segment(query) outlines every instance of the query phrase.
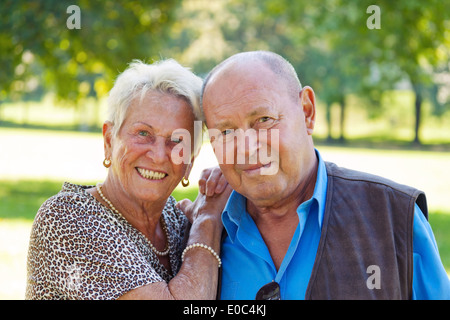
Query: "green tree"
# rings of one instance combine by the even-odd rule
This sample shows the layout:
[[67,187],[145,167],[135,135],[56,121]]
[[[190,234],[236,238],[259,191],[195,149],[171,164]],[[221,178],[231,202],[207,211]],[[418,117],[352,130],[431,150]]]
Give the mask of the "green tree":
[[[17,0],[0,1],[0,64],[2,68],[0,75],[0,100],[13,97],[21,97],[26,91],[26,82],[34,78],[47,89],[55,92],[58,99],[76,105],[88,96],[104,97],[112,85],[112,80],[133,59],[151,60],[160,58],[160,51],[169,34],[171,24],[174,19],[174,9],[181,0],[128,1],[124,0],[112,1],[62,0],[29,1]],[[67,21],[74,12],[67,10],[70,5],[77,5],[80,9],[80,29],[67,27]],[[32,72],[36,64],[42,72],[38,75]]]
[[[414,141],[420,143],[420,129],[423,99],[427,97],[433,102],[435,113],[442,114],[446,104],[436,103],[436,84],[433,80],[437,71],[448,68],[450,38],[449,34],[450,14],[450,3],[446,1],[434,0],[423,2],[404,0],[393,1],[379,0],[374,2],[369,0],[353,1],[336,0],[306,1],[274,0],[227,0],[225,7],[228,14],[232,14],[221,25],[223,37],[227,44],[228,52],[263,49],[275,51],[283,55],[294,64],[303,83],[313,85],[320,99],[328,106],[337,102],[341,108],[341,128],[340,139],[344,139],[344,125],[346,100],[349,94],[354,94],[360,97],[368,109],[378,110],[383,92],[387,90],[392,90],[400,80],[408,80],[416,97],[414,113],[416,119],[414,129]],[[366,10],[372,5],[376,5],[380,10],[379,28],[370,29],[371,13]],[[329,124],[332,120],[328,113]]]
[[368,79],[370,72],[370,68],[365,68],[367,58],[357,53],[353,47],[354,41],[354,28],[358,15],[356,8],[346,6],[340,1],[302,2],[293,2],[285,0],[271,0],[249,1],[234,0],[229,2],[227,9],[238,18],[239,24],[223,24],[223,33],[230,46],[234,46],[236,51],[266,49],[280,53],[292,63],[298,72],[302,84],[311,85],[327,107],[328,138],[331,139],[331,124],[332,120],[330,110],[331,104],[338,103],[341,109],[339,140],[345,140],[344,125],[345,121],[346,97],[351,93],[366,92],[373,89],[370,83],[360,79]]
[[352,6],[361,10],[375,4],[381,9],[381,24],[379,29],[369,29],[360,20],[354,30],[353,35],[357,54],[363,55],[379,70],[389,71],[380,74],[378,81],[381,87],[392,86],[401,78],[409,80],[411,88],[415,95],[414,113],[415,117],[414,132],[414,143],[420,143],[420,131],[422,115],[422,107],[427,88],[433,85],[435,70],[448,62],[450,55],[449,45],[450,3],[445,1],[432,0],[424,2],[403,0],[399,1],[393,1],[379,0],[375,2],[366,0],[351,3]]

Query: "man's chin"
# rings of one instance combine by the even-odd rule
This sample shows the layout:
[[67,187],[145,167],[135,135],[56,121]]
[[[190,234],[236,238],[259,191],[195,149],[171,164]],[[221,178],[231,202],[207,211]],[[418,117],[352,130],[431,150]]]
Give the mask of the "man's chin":
[[266,183],[261,183],[244,187],[242,192],[239,192],[256,205],[259,206],[268,206],[273,205],[275,201],[272,199],[277,199],[277,195],[280,194],[280,188],[274,185],[264,182]]

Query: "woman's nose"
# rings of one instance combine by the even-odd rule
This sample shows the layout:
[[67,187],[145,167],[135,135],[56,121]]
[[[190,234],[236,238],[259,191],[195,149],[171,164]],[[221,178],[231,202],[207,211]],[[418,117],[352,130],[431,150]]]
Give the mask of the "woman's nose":
[[157,137],[147,153],[148,156],[156,163],[163,163],[168,161],[169,157],[169,155],[168,150],[166,144],[166,139],[162,137]]

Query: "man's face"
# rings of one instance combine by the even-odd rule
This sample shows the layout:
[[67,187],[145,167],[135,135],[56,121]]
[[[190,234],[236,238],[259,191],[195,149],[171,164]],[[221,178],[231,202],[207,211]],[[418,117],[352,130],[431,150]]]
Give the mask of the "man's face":
[[252,62],[245,65],[225,67],[224,71],[212,76],[205,89],[203,100],[204,113],[209,130],[215,133],[211,142],[223,173],[233,189],[242,194],[256,204],[263,206],[271,206],[292,196],[300,188],[306,174],[310,173],[311,153],[315,156],[311,137],[314,121],[314,105],[312,101],[312,110],[306,110],[299,93],[288,92],[286,82],[277,76],[261,62]]

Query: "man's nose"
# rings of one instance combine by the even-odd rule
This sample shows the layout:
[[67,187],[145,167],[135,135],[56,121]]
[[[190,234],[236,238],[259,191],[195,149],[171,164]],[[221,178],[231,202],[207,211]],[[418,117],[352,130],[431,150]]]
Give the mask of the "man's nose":
[[258,150],[260,145],[257,134],[255,130],[248,130],[244,132],[239,132],[236,140],[237,146],[237,164],[256,164],[258,160]]

